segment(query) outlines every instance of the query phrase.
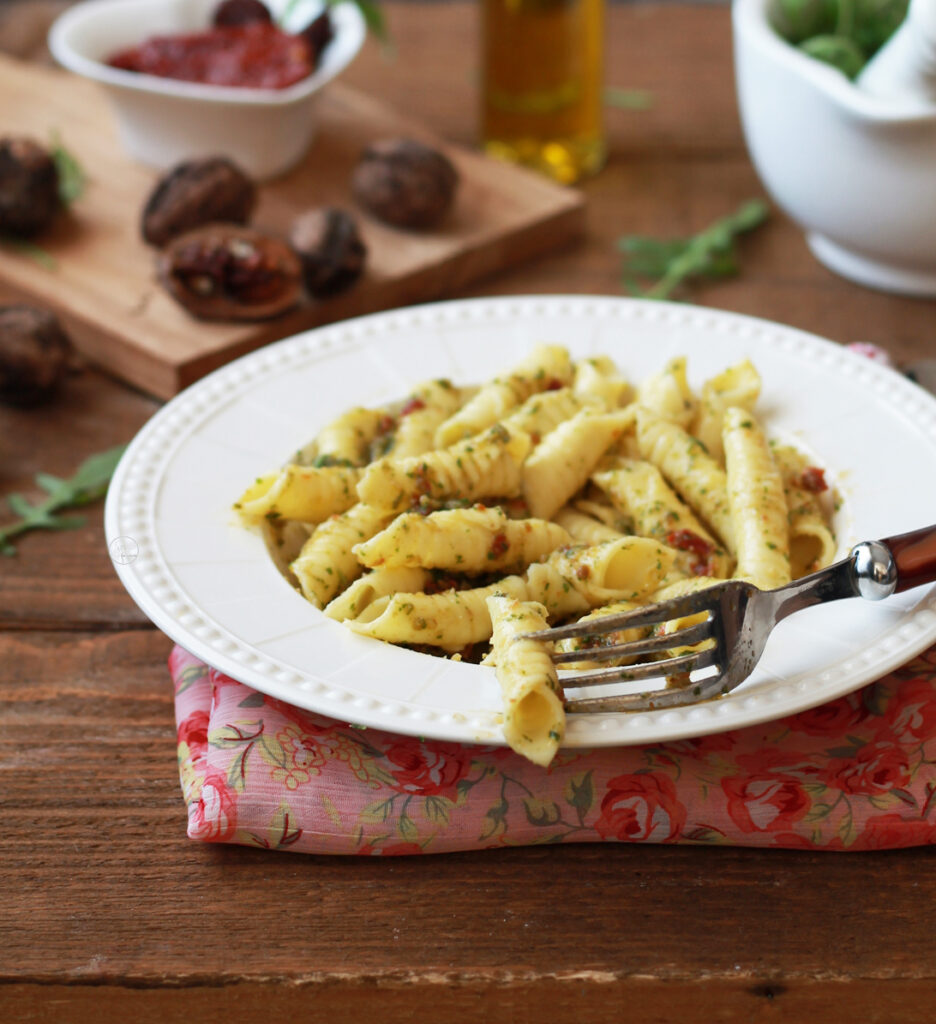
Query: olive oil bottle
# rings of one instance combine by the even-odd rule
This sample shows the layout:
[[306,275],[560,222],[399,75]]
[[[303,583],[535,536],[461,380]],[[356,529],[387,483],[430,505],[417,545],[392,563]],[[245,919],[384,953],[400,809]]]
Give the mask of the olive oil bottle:
[[599,170],[605,159],[602,107],[603,71],[604,0],[481,0],[483,13],[482,40],[482,141],[487,153],[539,169],[564,184]]

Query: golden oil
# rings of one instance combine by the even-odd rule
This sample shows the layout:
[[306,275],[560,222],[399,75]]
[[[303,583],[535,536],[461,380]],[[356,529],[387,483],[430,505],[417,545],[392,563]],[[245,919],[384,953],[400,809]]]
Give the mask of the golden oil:
[[603,72],[604,0],[482,0],[482,142],[487,153],[535,168],[565,184],[598,170],[605,160],[602,101]]

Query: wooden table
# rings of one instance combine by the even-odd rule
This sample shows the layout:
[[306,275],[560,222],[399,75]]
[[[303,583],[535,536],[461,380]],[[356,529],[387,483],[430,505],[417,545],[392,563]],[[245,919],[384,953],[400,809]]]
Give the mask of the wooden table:
[[[79,532],[28,535],[15,559],[0,561],[0,853],[4,881],[0,906],[0,1019],[13,1022],[302,1020],[489,1021],[933,1021],[936,949],[930,940],[936,881],[930,849],[856,855],[614,845],[521,849],[408,859],[328,859],[189,842],[175,767],[173,708],[165,662],[171,644],[140,615],[115,578],[97,521]],[[608,84],[649,89],[655,98],[651,111],[609,111],[611,157],[606,171],[586,185],[591,227],[585,245],[485,283],[473,293],[619,292],[614,237],[627,231],[670,235],[695,230],[760,191],[741,138],[733,92],[728,9],[669,4],[616,7],[610,15]],[[799,232],[780,215],[745,245],[743,276],[696,292],[699,303],[777,319],[843,341],[861,338],[887,345],[898,358],[924,355],[934,322],[934,303],[875,294],[837,279],[812,260]],[[467,143],[475,138],[475,6],[392,4],[387,9],[399,56],[390,63],[370,45],[347,78],[422,116],[437,132]],[[27,488],[36,470],[66,474],[87,454],[129,439],[157,405],[91,369],[71,381],[58,403],[29,413],[0,410],[0,493]]]

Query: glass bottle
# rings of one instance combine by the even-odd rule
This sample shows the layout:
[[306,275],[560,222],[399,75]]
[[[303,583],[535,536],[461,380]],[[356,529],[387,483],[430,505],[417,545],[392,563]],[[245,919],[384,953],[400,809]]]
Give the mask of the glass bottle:
[[487,153],[539,169],[564,184],[600,169],[606,157],[603,124],[603,56],[604,0],[481,0],[483,12],[482,43],[482,142]]

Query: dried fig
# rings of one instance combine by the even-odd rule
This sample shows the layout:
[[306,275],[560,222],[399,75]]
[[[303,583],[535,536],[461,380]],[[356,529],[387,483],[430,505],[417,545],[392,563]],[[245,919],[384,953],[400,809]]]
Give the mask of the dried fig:
[[257,190],[252,180],[231,161],[221,156],[182,163],[169,172],[157,183],[144,208],[142,218],[142,236],[150,244],[163,246],[175,237],[207,223],[224,222],[243,224],[248,221],[256,204]]
[[367,251],[351,215],[337,208],[324,207],[307,211],[296,219],[290,233],[290,243],[301,260],[306,291],[315,298],[328,298],[352,285],[362,273]]
[[25,305],[0,306],[0,401],[16,406],[25,407],[36,405],[51,396],[58,387],[67,369],[72,353],[72,346],[56,316],[49,311]]
[[356,199],[378,218],[396,226],[410,228],[428,228],[438,223],[452,206],[458,182],[458,174],[451,162],[441,153],[421,143],[408,139],[379,140],[366,149],[353,174],[352,187]]
[[238,225],[214,224],[196,229],[177,238],[160,254],[158,268],[160,279],[173,297],[196,317],[213,320],[262,320],[277,316],[297,305],[301,297],[301,264],[295,253],[281,240]]
[[49,225],[61,208],[58,172],[54,161],[46,149],[30,139],[23,137],[8,137],[0,140],[0,231],[26,237],[40,233]]
[[226,27],[237,26],[257,22],[272,22],[271,12],[261,0],[224,0],[215,9],[213,17],[213,24],[218,27]]

